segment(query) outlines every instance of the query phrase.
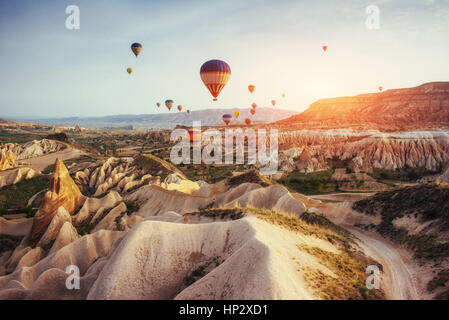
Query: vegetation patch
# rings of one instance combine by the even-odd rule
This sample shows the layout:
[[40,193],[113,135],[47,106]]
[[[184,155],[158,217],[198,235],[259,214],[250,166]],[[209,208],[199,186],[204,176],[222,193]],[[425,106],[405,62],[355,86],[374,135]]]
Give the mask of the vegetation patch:
[[49,177],[45,176],[38,176],[33,178],[20,181],[18,183],[0,188],[0,208],[4,209],[17,210],[24,210],[27,206],[28,200],[37,193],[43,190],[48,189],[49,185]]

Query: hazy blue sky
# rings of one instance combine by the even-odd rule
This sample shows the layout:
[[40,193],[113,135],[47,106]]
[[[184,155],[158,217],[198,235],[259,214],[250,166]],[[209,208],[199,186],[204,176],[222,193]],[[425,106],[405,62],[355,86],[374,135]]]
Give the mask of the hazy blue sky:
[[[389,88],[415,86],[425,82],[449,80],[449,0],[338,0],[290,1],[286,0],[156,1],[69,0],[40,1],[2,0],[0,4],[0,117],[41,117],[96,116],[129,113],[133,114],[165,112],[154,105],[169,98],[191,110],[214,107],[249,107],[253,101],[267,107],[272,98],[277,99],[279,107],[302,111],[317,99],[376,91],[379,85]],[[203,62],[214,58],[223,59],[231,65],[232,78],[215,103],[199,78],[199,69]],[[81,14],[81,30],[67,30],[65,8],[73,4],[79,6]],[[365,27],[366,7],[373,4],[380,8],[380,30],[369,30]],[[131,52],[130,44],[137,41],[143,44],[143,51],[137,60]],[[258,87],[252,96],[246,88],[250,82]],[[126,72],[128,66],[135,71],[130,77]],[[330,46],[325,54],[321,49],[322,45]],[[287,94],[286,100],[280,97],[283,91]]]

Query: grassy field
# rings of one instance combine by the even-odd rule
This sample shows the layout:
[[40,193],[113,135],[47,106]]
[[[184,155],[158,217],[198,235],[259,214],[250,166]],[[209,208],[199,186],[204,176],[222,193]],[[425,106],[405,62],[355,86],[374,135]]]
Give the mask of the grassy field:
[[7,186],[0,188],[0,208],[3,209],[3,214],[5,209],[10,210],[22,210],[26,208],[29,199],[37,193],[48,188],[49,186],[49,176],[39,176],[30,179],[24,180],[16,184]]

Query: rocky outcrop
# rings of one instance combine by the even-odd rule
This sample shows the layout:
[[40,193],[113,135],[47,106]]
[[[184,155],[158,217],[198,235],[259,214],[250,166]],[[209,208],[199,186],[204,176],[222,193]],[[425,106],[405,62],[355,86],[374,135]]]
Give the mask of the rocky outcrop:
[[300,114],[278,122],[282,127],[321,128],[337,128],[358,127],[394,130],[430,127],[449,126],[449,82],[433,82],[411,88],[387,90],[379,93],[363,94],[359,96],[323,99],[311,104],[307,110]]
[[46,231],[60,207],[62,207],[71,215],[82,206],[86,199],[82,194],[70,176],[63,162],[59,158],[56,160],[54,173],[50,182],[50,186],[43,199],[43,204],[36,214],[34,220],[30,238],[30,245],[35,246],[39,241]]
[[304,172],[316,171],[327,168],[326,161],[334,158],[348,162],[348,167],[355,171],[371,172],[375,168],[381,168],[391,170],[407,167],[414,168],[424,168],[429,171],[438,172],[449,163],[449,131],[445,130],[437,131],[425,131],[394,133],[383,133],[375,131],[329,130],[297,130],[299,131],[282,132],[278,140],[281,147],[279,158],[281,170],[288,172],[298,169]]
[[13,168],[15,167],[15,159],[14,155],[11,150],[6,151],[2,150],[0,152],[0,171],[1,171]]
[[8,143],[0,147],[0,150],[6,152],[10,151],[14,154],[15,160],[22,160],[41,156],[62,150],[67,147],[63,144],[53,140],[43,139],[41,140],[34,140],[30,142],[24,144],[20,144]]
[[30,168],[18,168],[16,169],[3,172],[0,176],[0,187],[2,187],[10,185],[15,184],[23,180],[30,179],[39,175],[39,173],[34,170]]

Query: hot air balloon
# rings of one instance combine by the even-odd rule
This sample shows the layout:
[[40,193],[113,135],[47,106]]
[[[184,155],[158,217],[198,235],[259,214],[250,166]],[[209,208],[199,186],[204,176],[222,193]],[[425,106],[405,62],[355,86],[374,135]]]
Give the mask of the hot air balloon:
[[203,82],[206,86],[214,98],[213,101],[217,101],[218,96],[230,78],[231,72],[230,66],[226,62],[219,60],[210,60],[203,64],[200,70],[200,75]]
[[155,104],[157,105],[158,109],[161,105],[159,102]]
[[182,105],[178,105],[177,107],[178,111],[182,111]]
[[236,111],[234,112],[235,118],[238,118],[240,113],[239,111]]
[[257,104],[256,103],[252,103],[252,105],[251,105],[253,109],[256,109],[257,108]]
[[187,110],[187,113],[190,114],[190,110]]
[[230,123],[232,119],[232,115],[230,114],[224,114],[222,117],[223,121],[227,124],[225,125],[229,125],[229,123]]
[[130,68],[127,68],[128,75],[129,74],[133,73],[132,72],[132,68],[128,67]]
[[142,45],[139,43],[134,43],[131,45],[131,49],[134,54],[135,54],[136,58],[137,58],[137,57],[140,53],[142,50]]
[[285,98],[286,96],[285,92],[284,94],[283,92],[282,97]]
[[248,91],[249,89],[250,93],[253,93],[255,90],[256,86],[254,85],[248,85]]
[[190,128],[188,132],[189,134],[190,143],[193,144],[200,143],[201,141],[201,129],[197,129],[193,128],[191,130]]
[[256,109],[251,109],[250,112],[253,116],[254,115],[256,111]]
[[378,87],[379,91],[382,91],[384,89],[382,88],[384,87],[380,86]]
[[174,103],[174,101],[172,100],[166,100],[165,103],[166,106],[169,111],[170,111]]
[[276,105],[276,101],[274,100],[272,100],[271,103],[273,107]]
[[246,117],[245,122],[248,126],[249,125],[251,124],[251,119],[247,118]]
[[325,52],[327,50],[328,46],[322,46],[323,51]]

